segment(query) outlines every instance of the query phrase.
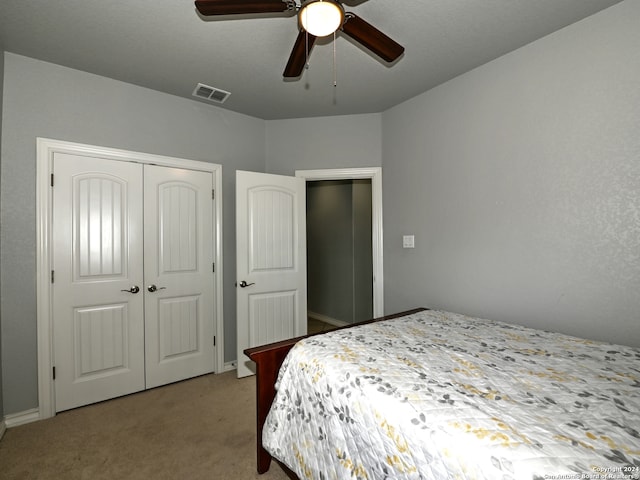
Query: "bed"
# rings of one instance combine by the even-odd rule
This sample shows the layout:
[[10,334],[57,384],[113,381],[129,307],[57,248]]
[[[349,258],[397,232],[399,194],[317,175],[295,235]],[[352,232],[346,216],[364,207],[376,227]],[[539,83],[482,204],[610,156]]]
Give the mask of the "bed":
[[273,457],[301,479],[469,479],[640,478],[640,349],[604,343],[441,311],[417,309],[347,328],[246,350],[257,366],[258,452],[258,472],[266,472]]

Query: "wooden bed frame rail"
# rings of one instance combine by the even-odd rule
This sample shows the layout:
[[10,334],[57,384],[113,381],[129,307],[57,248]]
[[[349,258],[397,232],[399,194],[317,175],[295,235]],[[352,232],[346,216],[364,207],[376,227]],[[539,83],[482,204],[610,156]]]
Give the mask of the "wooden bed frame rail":
[[[245,354],[256,363],[256,397],[257,419],[257,469],[260,474],[267,472],[270,466],[272,457],[262,446],[262,435],[264,423],[276,393],[275,386],[280,368],[290,349],[300,340],[318,334],[318,333],[298,337],[262,346],[255,347],[244,350]],[[425,307],[414,309],[365,321],[343,327],[336,328],[336,330],[400,317],[427,310]]]

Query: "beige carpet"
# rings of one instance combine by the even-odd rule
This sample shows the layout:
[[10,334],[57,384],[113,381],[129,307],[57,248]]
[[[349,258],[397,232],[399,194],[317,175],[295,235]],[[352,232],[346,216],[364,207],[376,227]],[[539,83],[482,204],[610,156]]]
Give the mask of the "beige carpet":
[[215,479],[242,479],[287,480],[287,476],[275,462],[265,475],[257,475],[255,464],[255,378],[235,379],[235,371],[217,375],[209,375],[58,414],[54,418],[8,429],[0,443],[0,479]]
[[309,317],[307,325],[307,333],[312,334],[330,331],[336,328],[335,326],[314,318]]

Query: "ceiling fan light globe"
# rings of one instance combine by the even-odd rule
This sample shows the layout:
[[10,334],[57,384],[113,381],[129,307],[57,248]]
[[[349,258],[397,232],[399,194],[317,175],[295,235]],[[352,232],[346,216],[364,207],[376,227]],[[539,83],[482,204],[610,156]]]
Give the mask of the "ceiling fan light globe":
[[301,25],[308,33],[317,37],[323,37],[332,34],[342,26],[344,19],[344,12],[341,6],[336,2],[329,0],[318,0],[305,4],[299,12],[299,17]]

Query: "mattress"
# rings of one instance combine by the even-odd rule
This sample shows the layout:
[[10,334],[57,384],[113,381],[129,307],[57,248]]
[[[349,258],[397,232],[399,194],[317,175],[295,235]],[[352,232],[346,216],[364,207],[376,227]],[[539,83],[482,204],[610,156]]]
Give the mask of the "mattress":
[[399,318],[335,331],[301,340],[292,348],[282,366],[277,383],[277,393],[263,430],[263,445],[271,455],[291,468],[302,479],[485,479],[640,478],[640,349],[591,341],[560,334],[440,311],[425,311]]

